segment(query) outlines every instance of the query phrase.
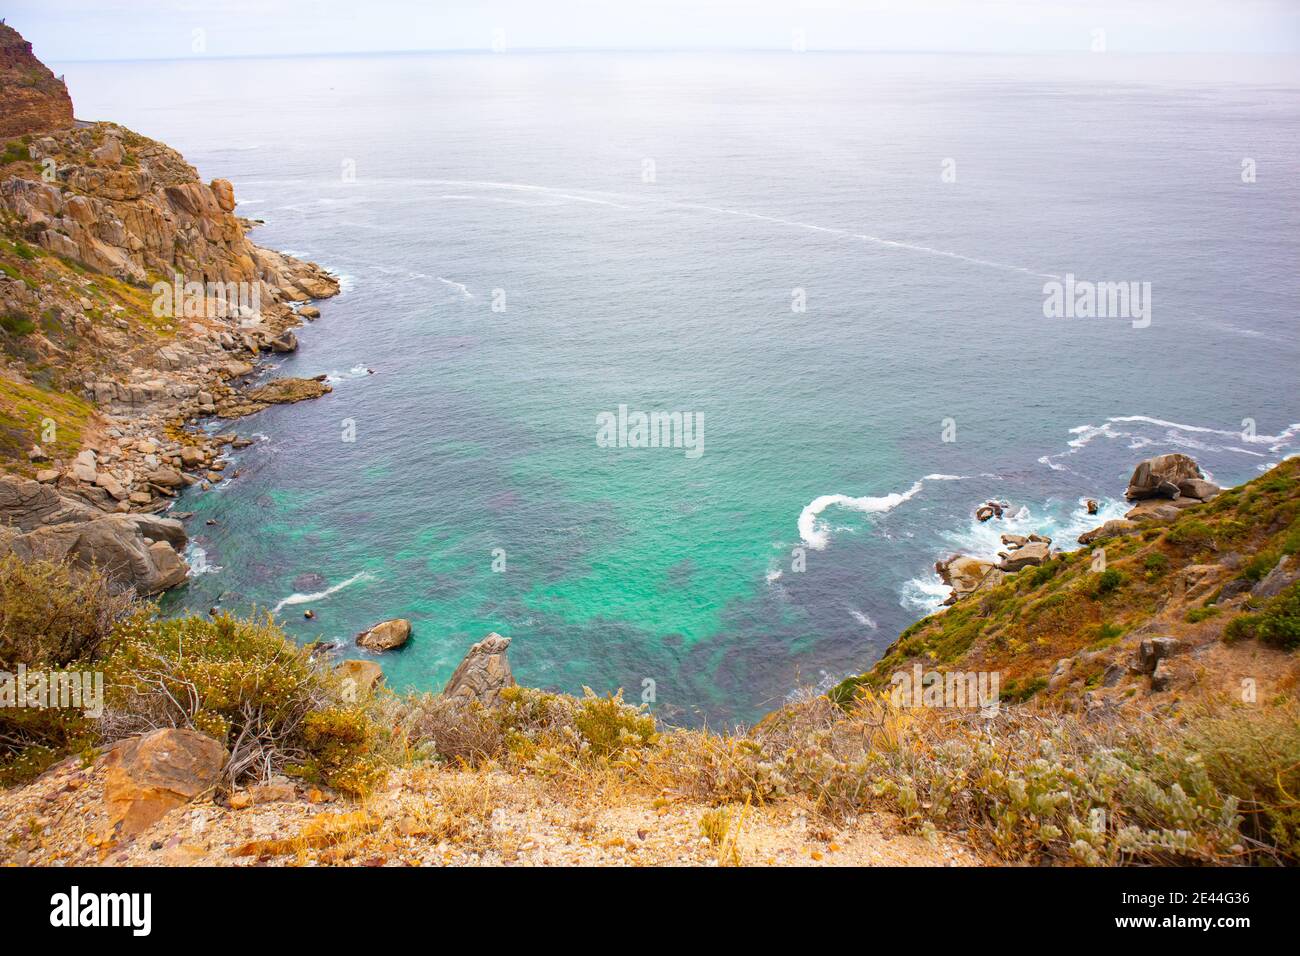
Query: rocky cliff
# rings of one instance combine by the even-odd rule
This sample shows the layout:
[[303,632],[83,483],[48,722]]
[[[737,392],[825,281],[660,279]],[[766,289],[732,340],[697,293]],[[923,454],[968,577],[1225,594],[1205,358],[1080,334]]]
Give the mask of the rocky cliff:
[[[229,480],[224,451],[244,443],[232,431],[213,437],[194,427],[202,416],[240,417],[274,402],[328,393],[324,382],[306,382],[241,394],[262,353],[295,351],[294,327],[321,314],[306,302],[338,293],[337,279],[312,264],[257,247],[246,236],[255,224],[236,216],[235,188],[226,180],[203,181],[177,151],[108,122],[73,127],[66,91],[30,54],[30,48],[11,28],[3,27],[5,58],[0,80],[6,123],[18,124],[0,159],[0,472],[0,497],[29,502],[37,499],[21,477],[50,486],[58,499],[78,502],[101,514],[151,514],[165,510],[183,487]],[[92,522],[78,531],[82,545],[69,544],[67,527],[51,537],[31,527],[0,537],[0,553],[21,548],[116,556],[123,581],[150,592],[185,579],[161,549],[184,544],[184,532],[141,539],[134,522]],[[112,549],[85,543],[92,526],[97,537],[120,532]],[[21,122],[7,110],[12,101],[32,113]],[[58,109],[50,83],[57,85],[66,108]],[[33,90],[49,92],[41,110]],[[21,524],[14,511],[2,523]]]
[[73,125],[73,105],[66,87],[49,69],[34,56],[31,44],[11,27],[0,23],[0,88],[3,92],[3,108],[0,112],[0,138],[65,129]]

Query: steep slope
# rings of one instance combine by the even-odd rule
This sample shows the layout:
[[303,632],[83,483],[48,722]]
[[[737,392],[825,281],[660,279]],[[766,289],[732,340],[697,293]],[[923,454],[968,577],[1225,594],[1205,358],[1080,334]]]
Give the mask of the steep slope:
[[1300,567],[1300,459],[1290,459],[1253,481],[1182,509],[1145,501],[1130,513],[1139,520],[1113,523],[1086,535],[1090,547],[1054,556],[1040,566],[1027,568],[906,629],[871,670],[838,686],[832,696],[847,703],[860,688],[889,689],[894,676],[920,665],[926,672],[998,672],[1002,698],[1086,712],[1119,708],[1161,706],[1207,694],[1262,701],[1295,693],[1300,670],[1294,650],[1300,643],[1295,619],[1270,641],[1233,640],[1250,633],[1249,616],[1290,595],[1294,603]]
[[[177,151],[112,123],[71,125],[71,104],[56,109],[50,83],[64,89],[30,54],[30,49],[10,27],[3,34],[11,68],[0,70],[0,93],[17,136],[0,153],[0,471],[50,485],[62,499],[110,514],[157,513],[187,486],[229,480],[223,450],[242,441],[231,433],[213,437],[195,426],[204,416],[240,417],[273,403],[328,393],[323,381],[293,382],[286,388],[261,389],[253,401],[238,394],[264,352],[292,352],[298,344],[292,328],[320,313],[305,302],[338,294],[338,280],[317,266],[255,246],[245,235],[254,224],[237,216],[233,185],[220,178],[205,184]],[[121,540],[98,556],[114,554],[126,581],[149,591],[183,581],[185,576],[147,540]],[[75,546],[85,529],[65,528],[56,534],[19,541],[10,530],[0,541],[0,551],[49,556],[73,541],[71,556],[90,561],[96,548]],[[36,499],[34,490],[0,473],[0,493],[10,503],[6,522],[28,535],[39,530],[19,505]],[[19,122],[7,107],[32,103],[32,114]],[[152,567],[137,557],[153,548],[165,566]],[[163,545],[184,547],[184,533],[167,535]],[[34,89],[50,93],[45,107],[37,110]],[[115,523],[129,533],[136,523]]]
[[0,137],[14,137],[26,134],[64,129],[73,126],[73,108],[71,99],[64,84],[34,56],[31,45],[12,27],[0,23],[0,89],[3,93],[3,108],[0,112]]

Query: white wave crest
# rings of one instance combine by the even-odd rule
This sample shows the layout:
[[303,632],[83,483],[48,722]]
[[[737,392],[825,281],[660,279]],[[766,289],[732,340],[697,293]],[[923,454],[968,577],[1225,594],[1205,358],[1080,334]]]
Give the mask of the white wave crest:
[[917,611],[927,615],[941,610],[952,589],[943,583],[935,572],[928,576],[913,578],[903,584],[899,605],[910,611]]
[[439,282],[458,291],[465,300],[474,299],[474,295],[470,292],[465,284],[441,277],[437,277]]
[[368,366],[361,364],[351,366],[347,373],[340,373],[336,371],[332,371],[327,375],[326,380],[330,384],[337,384],[352,379],[363,378],[370,374],[370,370]]
[[1030,268],[945,250],[919,243],[909,242],[755,212],[748,210],[605,191],[584,190],[585,194],[534,184],[455,180],[426,180],[421,182],[426,185],[466,187],[489,190],[504,190],[544,195],[565,200],[632,210],[631,203],[702,212],[741,218],[810,231],[899,250],[946,258],[976,265],[1048,279],[1061,279],[1059,275]]
[[273,608],[272,613],[279,613],[284,607],[302,604],[322,600],[359,581],[372,579],[372,575],[368,572],[359,572],[359,573],[336,585],[329,587],[322,591],[307,594],[295,593],[282,600]]
[[850,606],[848,609],[849,613],[857,623],[874,630],[878,628],[877,623],[865,613],[854,607]]
[[[1133,450],[1155,446],[1167,446],[1205,452],[1229,452],[1256,457],[1266,457],[1293,451],[1296,438],[1300,435],[1300,423],[1290,425],[1277,435],[1251,434],[1245,430],[1232,430],[1206,426],[1184,424],[1143,415],[1112,416],[1100,425],[1086,424],[1070,429],[1073,438],[1067,443],[1067,450],[1054,455],[1044,455],[1037,460],[1055,471],[1066,470],[1061,460],[1078,453],[1099,438],[1128,441],[1128,447]],[[1160,435],[1141,434],[1127,426],[1145,426],[1164,430]],[[1259,445],[1267,447],[1265,452],[1241,445]],[[1233,439],[1227,443],[1215,442],[1212,438]]]
[[855,497],[837,494],[819,496],[803,509],[798,520],[798,528],[801,539],[805,545],[816,550],[823,550],[830,541],[830,529],[818,521],[819,515],[829,507],[838,506],[865,513],[881,513],[890,511],[909,500],[921,491],[926,481],[945,480],[961,480],[962,476],[930,474],[917,481],[905,492],[879,496],[869,496]]

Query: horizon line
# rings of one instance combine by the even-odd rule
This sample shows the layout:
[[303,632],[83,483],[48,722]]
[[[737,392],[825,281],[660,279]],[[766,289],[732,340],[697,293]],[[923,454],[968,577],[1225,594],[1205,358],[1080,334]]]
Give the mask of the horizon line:
[[1078,56],[1082,57],[1185,56],[1300,57],[1300,51],[1273,50],[1265,51],[1211,50],[1143,50],[1094,52],[1084,49],[1032,50],[985,49],[981,50],[927,49],[820,48],[797,51],[781,47],[702,47],[510,47],[503,51],[480,47],[367,50],[345,50],[306,52],[212,54],[205,53],[155,57],[136,57],[50,58],[49,62],[70,64],[93,63],[139,63],[208,60],[279,59],[376,56],[469,55],[506,56],[513,54],[662,54],[673,55],[706,53],[808,55],[931,55],[954,56]]

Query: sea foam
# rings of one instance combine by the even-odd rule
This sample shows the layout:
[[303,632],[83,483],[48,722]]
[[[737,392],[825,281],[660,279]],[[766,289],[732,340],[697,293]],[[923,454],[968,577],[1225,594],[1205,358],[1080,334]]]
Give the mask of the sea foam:
[[930,474],[915,482],[906,492],[894,493],[882,496],[868,496],[854,497],[841,494],[830,494],[817,497],[802,510],[798,520],[798,528],[801,539],[805,545],[816,550],[823,550],[830,541],[830,529],[817,519],[830,506],[837,506],[865,513],[881,513],[890,511],[909,500],[921,491],[926,481],[946,481],[961,480],[962,476]]

